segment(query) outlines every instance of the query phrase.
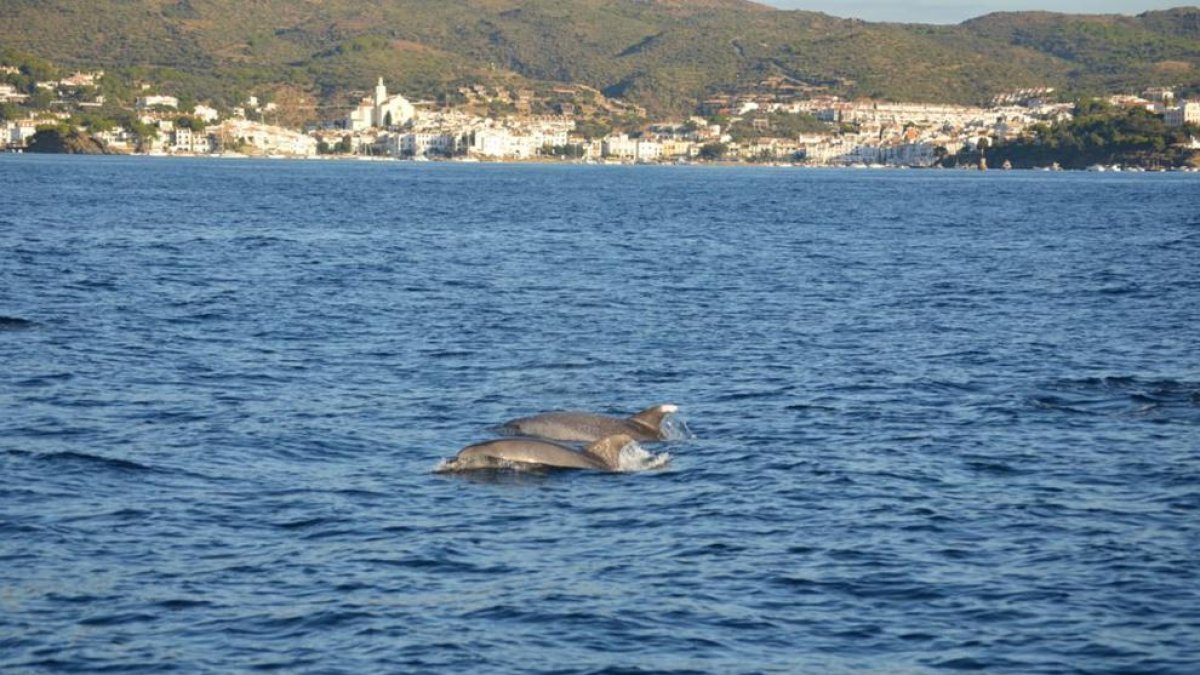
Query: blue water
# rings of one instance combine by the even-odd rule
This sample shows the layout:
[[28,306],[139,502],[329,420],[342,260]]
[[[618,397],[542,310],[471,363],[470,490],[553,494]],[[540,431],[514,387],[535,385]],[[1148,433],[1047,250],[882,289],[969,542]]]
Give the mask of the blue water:
[[[0,672],[122,672],[771,673],[917,673],[957,670],[1009,673],[1200,673],[1200,181],[1194,176],[344,163],[0,156],[0,316],[31,321],[0,324]],[[666,470],[639,473],[433,474],[436,464],[508,418],[562,408],[626,414],[663,401],[678,403],[696,439],[650,447],[674,455]]]

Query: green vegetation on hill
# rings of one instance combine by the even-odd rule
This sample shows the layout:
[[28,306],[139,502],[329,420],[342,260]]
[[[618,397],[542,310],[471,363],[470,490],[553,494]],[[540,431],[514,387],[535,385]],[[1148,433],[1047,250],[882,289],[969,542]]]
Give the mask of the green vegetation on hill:
[[[418,98],[440,96],[462,84],[501,84],[522,88],[548,82],[579,83],[642,105],[655,114],[691,112],[706,95],[752,89],[768,78],[782,76],[851,97],[979,103],[1000,92],[1022,87],[1053,86],[1069,93],[1165,86],[1200,92],[1200,8],[1184,8],[1132,17],[1088,17],[1041,13],[995,14],[955,26],[875,24],[800,11],[780,11],[738,0],[152,0],[39,0],[7,3],[0,20],[0,44],[73,68],[100,67],[123,76],[117,79],[149,81],[161,91],[231,106],[248,93],[283,86],[305,91],[322,100],[314,115],[344,106],[383,76],[392,88]],[[125,100],[135,92],[114,90],[112,96]]]
[[1150,83],[1194,87],[1200,80],[1200,36],[1196,32],[1196,25],[1200,23],[1200,8],[1180,9],[1163,12],[1150,12],[1137,17],[1109,16],[1068,16],[1043,13],[1005,13],[989,15],[966,23],[962,27],[980,39],[1031,49],[1062,59],[1077,68],[1081,74],[1073,82],[1077,88],[1099,92],[1117,90],[1136,91]]
[[27,148],[28,152],[35,153],[58,154],[108,154],[107,150],[104,145],[87,134],[79,131],[70,129],[64,126],[49,126],[38,129]]

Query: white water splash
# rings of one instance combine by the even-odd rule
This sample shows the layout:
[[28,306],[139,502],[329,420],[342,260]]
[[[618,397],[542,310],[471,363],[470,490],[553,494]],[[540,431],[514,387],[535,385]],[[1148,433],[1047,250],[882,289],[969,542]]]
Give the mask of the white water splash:
[[634,472],[658,469],[666,466],[672,459],[671,453],[650,453],[636,442],[631,442],[622,447],[619,454],[617,472]]
[[671,441],[679,441],[692,439],[694,436],[683,419],[673,414],[664,418],[660,424],[660,428],[663,433],[664,440]]

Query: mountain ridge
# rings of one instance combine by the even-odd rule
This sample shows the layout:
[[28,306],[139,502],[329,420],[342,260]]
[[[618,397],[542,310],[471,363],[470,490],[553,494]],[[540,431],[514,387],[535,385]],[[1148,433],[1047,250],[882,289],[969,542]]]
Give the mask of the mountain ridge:
[[0,47],[20,50],[67,66],[128,69],[172,92],[229,103],[256,87],[286,85],[313,92],[325,101],[345,100],[383,76],[398,90],[429,98],[471,82],[506,82],[521,86],[561,83],[586,85],[661,113],[689,111],[708,95],[745,90],[776,75],[811,84],[843,96],[978,104],[1003,91],[1040,85],[1086,94],[1167,85],[1189,92],[1200,91],[1200,7],[1182,7],[1136,15],[1070,15],[1045,12],[996,12],[952,26],[866,22],[799,10],[779,10],[745,0],[258,0],[97,0],[84,7],[68,0],[9,0],[9,11],[0,17]]

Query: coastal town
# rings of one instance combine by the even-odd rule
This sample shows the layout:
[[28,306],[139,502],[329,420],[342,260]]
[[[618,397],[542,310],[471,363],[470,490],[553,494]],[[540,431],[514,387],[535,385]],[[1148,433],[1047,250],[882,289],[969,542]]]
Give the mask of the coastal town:
[[[356,103],[322,120],[291,127],[279,123],[284,106],[267,95],[253,96],[226,110],[202,102],[184,101],[143,82],[127,124],[99,123],[92,112],[111,107],[98,92],[104,71],[77,72],[61,79],[35,82],[33,95],[11,83],[26,72],[13,65],[0,65],[0,103],[8,111],[0,125],[0,146],[11,152],[33,151],[39,131],[55,129],[92,138],[97,152],[186,156],[333,158],[480,161],[569,161],[593,163],[686,163],[711,161],[825,166],[926,167],[1028,134],[1035,127],[1071,119],[1074,103],[1061,101],[1048,86],[998,93],[986,107],[844,99],[779,78],[762,83],[753,92],[715,96],[702,102],[695,114],[672,119],[650,120],[643,109],[580,85],[564,85],[547,92],[479,86],[464,87],[439,101],[412,100],[390,89],[382,78]],[[1109,96],[1105,104],[1121,109],[1143,109],[1162,118],[1167,126],[1194,129],[1200,124],[1200,100],[1179,99],[1171,89],[1156,87],[1131,95]],[[1200,150],[1200,138],[1190,136],[1190,150]],[[595,124],[596,120],[624,120],[623,124]],[[44,106],[30,107],[34,94]],[[286,101],[293,107],[305,101]]]

